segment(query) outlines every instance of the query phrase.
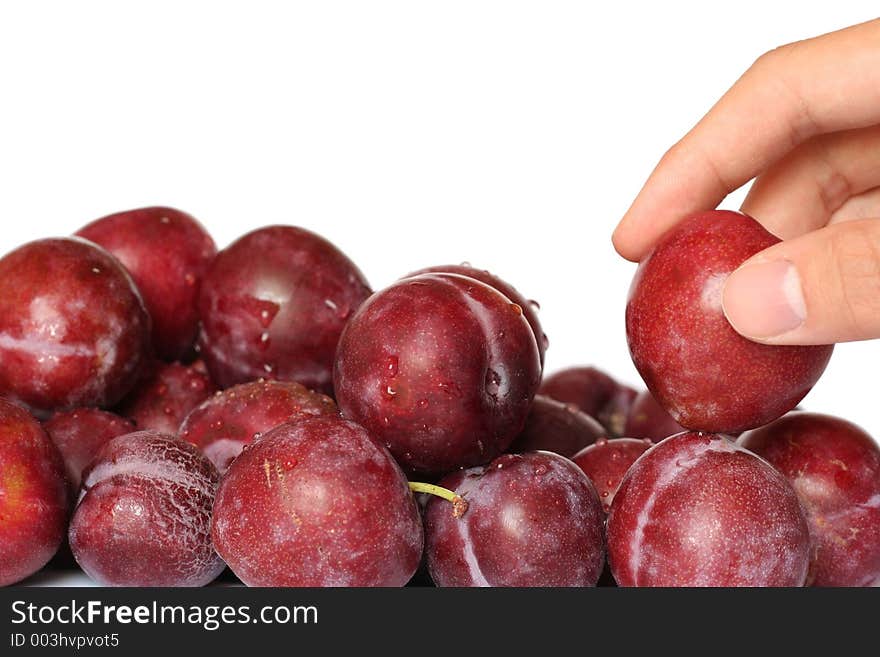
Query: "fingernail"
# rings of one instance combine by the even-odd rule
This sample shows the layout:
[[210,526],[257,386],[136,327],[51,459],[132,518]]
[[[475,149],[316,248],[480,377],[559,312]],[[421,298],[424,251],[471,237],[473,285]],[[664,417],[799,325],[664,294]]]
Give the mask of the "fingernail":
[[728,320],[739,333],[755,339],[768,339],[790,332],[803,324],[806,318],[806,306],[799,275],[794,264],[787,260],[776,260],[767,262],[748,264],[732,273],[725,284],[722,299],[723,310]]

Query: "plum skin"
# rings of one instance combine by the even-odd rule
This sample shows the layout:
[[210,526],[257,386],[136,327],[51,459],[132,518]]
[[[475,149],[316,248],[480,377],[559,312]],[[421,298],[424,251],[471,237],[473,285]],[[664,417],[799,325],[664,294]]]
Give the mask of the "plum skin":
[[57,551],[63,539],[68,515],[68,491],[61,456],[37,420],[23,409],[0,398],[0,586],[6,586],[25,579],[42,568]]
[[440,485],[461,495],[469,506],[461,517],[454,516],[452,504],[443,499],[431,498],[425,512],[426,554],[432,579],[439,586],[596,586],[604,564],[604,515],[597,494],[587,477],[568,459],[548,451],[503,455],[488,465],[455,472],[441,480]]
[[644,390],[635,398],[629,411],[624,431],[625,436],[633,438],[643,438],[658,442],[672,435],[686,431],[654,398],[650,391]]
[[766,424],[795,407],[820,377],[831,356],[833,345],[807,346],[772,346],[753,342],[739,335],[727,322],[720,302],[725,278],[750,257],[780,241],[752,218],[737,212],[712,211],[691,216],[666,234],[648,257],[640,263],[630,289],[626,312],[626,333],[632,360],[652,394],[679,424],[688,429],[730,434]]
[[811,584],[815,586],[875,586],[880,584],[880,449],[873,438],[856,425],[836,417],[816,413],[794,412],[740,437],[739,444],[765,458],[789,480],[801,500],[809,524],[815,551],[811,568]]
[[614,498],[626,473],[639,457],[654,444],[648,439],[618,438],[609,440],[605,438],[601,438],[570,458],[587,475],[596,489],[605,512],[609,512]]
[[78,230],[76,235],[102,246],[119,260],[131,275],[142,295],[153,324],[152,344],[157,355],[164,360],[171,361],[186,358],[191,352],[198,330],[197,296],[201,280],[216,252],[215,243],[204,227],[192,216],[179,210],[166,207],[148,207],[116,213],[96,220]]
[[572,405],[563,403],[541,394],[535,396],[523,429],[507,450],[513,453],[518,453],[543,450],[557,453],[566,457],[570,457],[587,446],[606,436],[607,432],[598,422]]
[[180,425],[191,411],[217,390],[201,361],[197,361],[191,365],[185,365],[178,362],[172,363],[158,363],[154,371],[134,389],[122,403],[118,410],[121,415],[132,420],[139,430],[152,430],[168,434],[177,434]]
[[342,418],[318,416],[280,425],[261,437],[233,462],[218,487],[213,514],[213,535],[216,548],[235,574],[248,586],[321,587],[360,586],[404,586],[419,567],[423,548],[423,529],[417,505],[400,468],[389,453],[361,427]]
[[241,237],[217,255],[202,282],[198,304],[202,325],[197,345],[213,379],[221,388],[262,378],[294,381],[330,395],[333,360],[341,331],[351,315],[372,292],[364,276],[346,256],[327,240],[305,229],[289,226],[270,226],[253,231]]
[[463,275],[473,278],[494,288],[500,292],[511,301],[521,307],[525,318],[531,327],[535,336],[539,351],[542,367],[545,359],[545,353],[549,345],[549,341],[543,329],[537,314],[537,303],[524,297],[519,291],[506,281],[486,270],[482,270],[467,264],[443,265],[425,268],[409,274],[405,278],[419,275],[425,273],[449,273]]
[[783,476],[767,462],[721,435],[690,432],[667,438],[642,455],[627,472],[612,503],[607,523],[609,565],[615,579],[620,586],[773,586],[794,587],[803,585],[808,573],[811,545],[807,523],[795,492]]
[[115,258],[98,246],[77,238],[42,239],[23,245],[0,259],[0,381],[0,395],[22,403],[36,414],[46,416],[52,411],[84,406],[110,407],[118,401],[132,388],[149,348],[150,319],[132,279]]
[[636,390],[619,382],[604,372],[593,366],[579,366],[562,369],[544,379],[538,393],[565,403],[572,404],[598,421],[605,427],[611,437],[627,435],[624,428],[632,405],[637,395]]
[[522,429],[540,381],[541,367],[535,338],[519,307],[495,289],[469,277],[443,273],[421,275],[399,281],[369,298],[348,323],[340,340],[333,377],[337,401],[344,416],[361,424],[385,445],[406,470],[424,473],[442,473],[487,462],[505,450]]
[[135,424],[129,420],[110,412],[94,408],[79,408],[68,411],[56,413],[43,424],[45,430],[60,452],[63,460],[69,485],[75,501],[81,482],[82,472],[90,463],[96,454],[109,440],[135,431]]
[[221,474],[225,473],[231,463],[244,448],[263,434],[281,424],[306,417],[317,415],[338,416],[338,409],[334,401],[325,395],[311,391],[295,382],[288,382],[260,380],[238,385],[217,393],[192,410],[183,421],[179,429],[180,437],[198,447],[214,464]]
[[225,566],[212,547],[210,529],[212,503],[219,475],[211,463],[193,446],[172,436],[148,430],[131,433],[112,439],[100,450],[84,473],[80,499],[70,523],[69,538],[71,550],[78,564],[94,581],[106,586],[164,586],[187,587],[203,586],[217,577]]

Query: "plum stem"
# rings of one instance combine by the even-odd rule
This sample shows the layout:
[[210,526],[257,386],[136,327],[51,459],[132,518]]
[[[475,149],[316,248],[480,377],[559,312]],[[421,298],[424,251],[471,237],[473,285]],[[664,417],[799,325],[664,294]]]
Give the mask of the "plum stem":
[[453,515],[456,519],[462,517],[468,508],[468,503],[463,497],[448,489],[436,485],[419,482],[409,482],[410,489],[415,493],[424,493],[434,495],[451,502],[453,506]]

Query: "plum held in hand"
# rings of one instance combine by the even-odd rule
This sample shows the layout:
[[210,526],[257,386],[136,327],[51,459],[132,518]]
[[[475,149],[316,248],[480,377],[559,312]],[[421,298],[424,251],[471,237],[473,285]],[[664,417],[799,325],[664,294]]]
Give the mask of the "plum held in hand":
[[810,561],[810,539],[807,524],[795,492],[783,476],[764,460],[720,435],[701,433],[683,433],[660,442],[639,458],[626,474],[613,501],[607,524],[608,555],[611,571],[620,586],[793,587],[804,585]]
[[250,446],[234,461],[220,483],[214,507],[213,536],[218,551],[235,574],[248,586],[320,587],[363,586],[404,586],[418,569],[423,547],[423,530],[416,502],[396,461],[361,427],[338,417],[314,417],[278,426]]
[[508,452],[517,453],[541,450],[557,453],[563,456],[569,457],[589,445],[606,436],[606,431],[598,422],[572,405],[563,403],[542,395],[536,395],[523,430],[509,447]]
[[86,406],[111,406],[120,400],[134,384],[149,347],[150,321],[139,294],[131,278],[115,258],[99,247],[81,239],[59,238],[31,242],[0,258],[0,395],[25,404],[37,414],[46,415],[52,410]]
[[334,381],[337,400],[343,415],[363,425],[392,452],[405,469],[427,473],[441,473],[487,462],[505,450],[522,429],[542,373],[535,337],[519,308],[495,289],[469,277],[452,274],[425,274],[399,281],[372,296],[353,317],[343,333],[337,355]]
[[0,586],[6,586],[22,580],[41,569],[57,551],[63,539],[68,515],[68,492],[61,456],[38,422],[23,409],[0,398]]
[[186,416],[197,406],[214,393],[216,389],[202,361],[197,361],[191,365],[184,365],[180,363],[158,363],[152,374],[136,386],[135,390],[125,399],[118,410],[124,416],[131,419],[139,430],[150,430],[175,435]]
[[260,380],[229,388],[216,394],[202,403],[187,416],[180,427],[180,437],[199,447],[218,469],[221,474],[225,473],[231,463],[249,443],[280,424],[316,415],[338,416],[338,410],[334,401],[325,395],[311,391],[298,383]]
[[82,473],[100,449],[113,438],[135,431],[134,423],[113,413],[94,408],[79,408],[57,413],[44,423],[43,427],[59,450],[63,459],[74,502],[80,487]]
[[429,570],[435,583],[442,587],[460,586],[563,587],[596,586],[604,564],[604,515],[596,493],[588,478],[568,459],[549,452],[532,452],[519,455],[503,455],[486,466],[455,472],[442,480],[439,485],[460,495],[468,505],[464,514],[455,513],[452,505],[444,499],[431,498],[425,513],[426,550]]
[[739,335],[726,320],[721,305],[722,290],[727,277],[749,257],[780,241],[753,219],[737,212],[715,211],[695,215],[670,231],[638,268],[631,287],[626,312],[626,332],[632,359],[653,395],[681,426],[691,429],[731,434],[766,424],[795,407],[822,375],[834,346],[774,346],[755,343]]
[[636,397],[630,409],[624,432],[626,436],[634,438],[646,438],[658,442],[670,436],[685,431],[672,417],[654,398],[650,391],[644,390]]
[[219,575],[225,566],[212,547],[210,529],[212,504],[219,475],[211,463],[193,446],[172,436],[150,431],[140,431],[114,438],[103,447],[83,474],[82,491],[69,528],[70,547],[78,565],[97,583],[107,586],[193,587],[206,585]]
[[617,381],[597,368],[590,366],[578,366],[561,370],[545,378],[539,390],[539,394],[545,395],[564,403],[572,404],[598,421],[603,425],[610,436],[616,437],[624,434],[624,427],[632,404],[637,394],[635,390]]
[[549,341],[542,327],[537,313],[538,307],[537,302],[528,299],[509,283],[486,270],[482,270],[466,264],[444,265],[426,268],[410,274],[406,278],[425,273],[449,273],[463,275],[473,278],[494,288],[500,292],[511,301],[521,307],[525,318],[533,330],[539,350],[542,367],[544,362],[545,353],[549,345]]
[[610,440],[601,438],[593,444],[586,447],[572,457],[572,461],[588,476],[596,489],[604,510],[608,512],[615,496],[626,473],[639,457],[654,444],[648,439],[619,438]]
[[156,354],[164,360],[171,361],[187,358],[191,353],[198,329],[197,296],[201,280],[216,252],[214,241],[202,225],[190,215],[172,208],[162,207],[150,207],[117,213],[97,220],[78,230],[77,235],[100,245],[116,256],[132,276],[141,293],[153,323],[152,343]]
[[804,507],[813,540],[815,553],[811,569],[812,584],[818,586],[880,586],[880,448],[870,436],[854,424],[836,417],[814,413],[796,412],[787,415],[768,425],[744,434],[739,441],[741,445],[765,458],[789,479]]
[[273,226],[257,230],[242,237],[217,255],[203,282],[198,304],[202,323],[199,348],[214,381],[222,388],[261,378],[296,381],[312,389],[330,394],[333,360],[341,331],[351,315],[371,293],[364,276],[347,257],[327,240],[300,227]]

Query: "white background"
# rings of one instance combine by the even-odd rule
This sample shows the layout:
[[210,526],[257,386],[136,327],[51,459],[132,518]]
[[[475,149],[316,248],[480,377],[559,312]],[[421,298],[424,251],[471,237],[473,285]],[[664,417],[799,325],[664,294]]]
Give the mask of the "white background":
[[[632,384],[639,381],[627,351],[623,326],[625,296],[634,268],[612,250],[609,234],[663,151],[682,135],[759,54],[778,45],[877,16],[876,0],[829,3],[737,2],[426,2],[48,2],[4,3],[0,9],[0,251],[39,237],[66,234],[107,213],[152,204],[174,205],[199,217],[222,247],[241,233],[269,223],[296,223],[328,236],[356,261],[377,289],[419,267],[466,260],[496,272],[542,303],[541,316],[550,339],[549,370],[575,363],[594,363]],[[805,406],[848,417],[880,436],[876,377],[880,344],[841,345]],[[741,191],[724,205],[738,208]]]

